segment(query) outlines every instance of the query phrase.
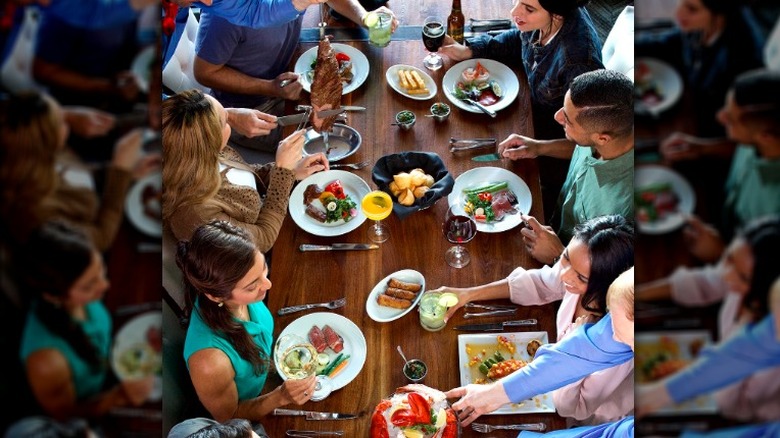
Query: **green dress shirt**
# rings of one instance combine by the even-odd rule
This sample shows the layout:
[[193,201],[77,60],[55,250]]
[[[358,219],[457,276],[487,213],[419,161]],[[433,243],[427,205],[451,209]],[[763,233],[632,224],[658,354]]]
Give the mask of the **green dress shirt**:
[[573,153],[567,175],[558,200],[558,210],[551,221],[564,245],[572,238],[574,226],[587,220],[605,215],[618,214],[630,219],[634,214],[633,192],[634,164],[634,149],[610,161],[593,157],[593,148],[577,145]]
[[724,206],[724,229],[732,229],[743,226],[752,220],[770,214],[780,214],[780,159],[770,160],[759,157],[754,147],[741,145],[735,151],[725,186],[726,200]]

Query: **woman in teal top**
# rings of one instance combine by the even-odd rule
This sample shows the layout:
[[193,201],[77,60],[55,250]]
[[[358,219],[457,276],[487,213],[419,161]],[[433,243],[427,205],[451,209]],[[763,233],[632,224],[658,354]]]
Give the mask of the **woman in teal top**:
[[273,322],[271,314],[262,301],[271,287],[265,258],[247,232],[224,221],[213,221],[199,227],[194,233],[191,240],[179,242],[176,259],[183,276],[190,321],[184,347],[184,355],[193,385],[201,402],[217,421],[241,417],[255,422],[278,407],[292,403],[303,404],[311,398],[315,384],[315,377],[299,380],[289,379],[270,393],[261,395],[271,361]]
[[28,315],[20,346],[20,353],[34,397],[47,414],[58,419],[101,416],[113,407],[141,404],[152,390],[153,377],[121,383],[109,389],[105,388],[109,374],[108,361],[110,350],[112,323],[109,313],[100,300],[109,286],[101,256],[83,232],[64,223],[52,222],[44,224],[29,240],[30,253],[25,255],[22,265],[29,267],[23,278],[24,288],[35,297]]

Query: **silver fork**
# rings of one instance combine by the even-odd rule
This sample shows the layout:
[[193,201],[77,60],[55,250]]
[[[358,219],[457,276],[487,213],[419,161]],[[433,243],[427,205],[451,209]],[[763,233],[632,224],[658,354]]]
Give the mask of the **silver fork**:
[[488,310],[515,310],[517,307],[513,305],[490,305],[480,304],[472,302],[468,302],[463,306],[468,309],[471,308],[476,308]]
[[495,430],[521,430],[542,431],[546,430],[546,423],[528,423],[524,424],[502,425],[493,425],[478,423],[472,423],[472,429],[478,432],[483,433],[487,433],[491,432]]
[[366,167],[369,163],[369,161],[361,161],[363,162],[355,163],[347,163],[331,164],[329,169],[348,168],[357,170]]
[[344,297],[339,299],[327,302],[321,303],[317,303],[300,305],[285,307],[278,310],[278,315],[286,315],[291,313],[310,309],[318,307],[322,307],[330,309],[334,309],[342,307],[346,304],[346,297]]
[[492,310],[483,312],[471,313],[464,313],[463,317],[467,319],[474,317],[490,316],[505,315],[513,315],[516,309],[498,309],[496,310]]

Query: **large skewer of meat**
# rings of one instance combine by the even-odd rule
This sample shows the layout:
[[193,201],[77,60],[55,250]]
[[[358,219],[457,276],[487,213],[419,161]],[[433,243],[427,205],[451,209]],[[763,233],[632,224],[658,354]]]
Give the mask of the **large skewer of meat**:
[[316,117],[317,112],[323,110],[340,108],[342,89],[342,83],[340,78],[338,61],[336,59],[335,52],[331,46],[327,37],[320,40],[317,56],[317,61],[313,80],[311,88],[311,101],[313,109],[312,114],[312,124],[317,132],[329,131],[333,125],[337,116],[333,116],[323,119]]

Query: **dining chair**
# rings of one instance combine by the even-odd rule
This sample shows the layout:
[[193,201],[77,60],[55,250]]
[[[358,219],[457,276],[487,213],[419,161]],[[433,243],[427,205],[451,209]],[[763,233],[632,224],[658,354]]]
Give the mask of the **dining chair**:
[[633,82],[634,60],[634,7],[630,5],[624,8],[617,18],[606,39],[603,45],[602,52],[602,61],[606,69],[618,71],[627,75]]
[[[191,8],[180,10],[176,20],[176,29],[173,34],[163,60],[163,68],[162,75],[163,85],[175,94],[181,91],[196,88],[208,93],[209,88],[202,85],[194,78],[195,43],[198,29],[198,21]],[[186,13],[186,22],[182,17]]]
[[34,59],[37,34],[40,22],[40,12],[36,6],[28,6],[23,11],[23,19],[16,29],[16,37],[9,37],[10,49],[0,68],[0,81],[5,88],[12,92],[34,91],[41,90],[41,86],[34,80],[32,72],[32,64]]

